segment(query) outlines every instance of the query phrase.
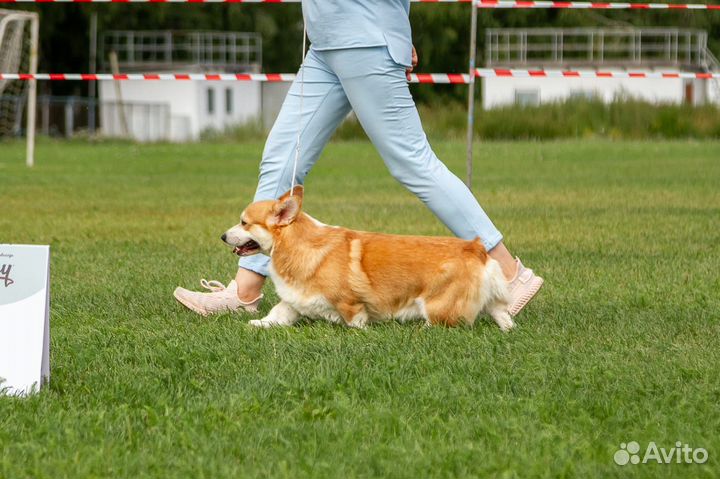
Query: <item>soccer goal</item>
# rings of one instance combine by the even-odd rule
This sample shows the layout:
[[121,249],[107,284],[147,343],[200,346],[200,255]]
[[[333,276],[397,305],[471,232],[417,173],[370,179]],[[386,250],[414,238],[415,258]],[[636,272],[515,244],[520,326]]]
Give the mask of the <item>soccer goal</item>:
[[[39,24],[38,13],[13,10],[0,9],[0,73],[37,73]],[[27,143],[26,164],[31,167],[34,163],[34,155],[36,104],[36,80],[11,80],[0,79],[0,137],[19,136],[25,133]],[[25,119],[25,128],[23,132],[23,119]]]

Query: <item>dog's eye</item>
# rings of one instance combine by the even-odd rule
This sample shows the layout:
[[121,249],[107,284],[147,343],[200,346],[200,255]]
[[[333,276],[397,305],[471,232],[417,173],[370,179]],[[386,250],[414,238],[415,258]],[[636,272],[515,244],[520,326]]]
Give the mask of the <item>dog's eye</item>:
[[243,226],[247,226],[247,222],[243,220],[241,220],[241,225]]

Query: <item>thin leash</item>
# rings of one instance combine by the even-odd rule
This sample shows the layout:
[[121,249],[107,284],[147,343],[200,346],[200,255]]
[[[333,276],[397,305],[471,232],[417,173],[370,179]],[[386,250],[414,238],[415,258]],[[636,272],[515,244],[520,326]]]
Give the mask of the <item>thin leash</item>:
[[299,160],[301,144],[302,123],[303,117],[304,84],[304,72],[305,68],[304,63],[306,56],[306,44],[307,34],[305,22],[303,19],[303,30],[302,53],[302,57],[300,69],[300,90],[299,113],[299,118],[297,132],[296,144],[293,167],[290,192],[292,196],[296,185],[296,177]]

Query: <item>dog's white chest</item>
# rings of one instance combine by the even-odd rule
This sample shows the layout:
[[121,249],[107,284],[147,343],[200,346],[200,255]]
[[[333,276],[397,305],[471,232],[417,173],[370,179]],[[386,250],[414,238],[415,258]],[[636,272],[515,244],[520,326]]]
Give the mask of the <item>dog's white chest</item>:
[[336,323],[342,323],[342,318],[340,315],[328,300],[323,295],[307,295],[301,288],[297,288],[289,285],[270,265],[270,275],[277,292],[281,299],[289,304],[302,315],[311,318],[321,318]]

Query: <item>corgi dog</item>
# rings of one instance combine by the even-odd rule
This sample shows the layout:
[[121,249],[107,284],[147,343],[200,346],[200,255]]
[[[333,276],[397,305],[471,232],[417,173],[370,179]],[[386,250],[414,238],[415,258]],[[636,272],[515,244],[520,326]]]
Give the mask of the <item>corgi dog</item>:
[[281,301],[262,319],[250,321],[250,325],[259,327],[292,326],[303,316],[325,320],[360,329],[375,321],[420,319],[429,325],[454,326],[463,323],[472,325],[479,313],[488,313],[504,332],[515,326],[508,312],[510,299],[506,280],[497,261],[491,258],[478,238],[472,241],[446,237],[404,236],[357,231],[323,224],[302,212],[303,186],[297,186],[277,200],[261,201],[250,204],[241,214],[241,223],[230,229],[221,237],[239,257],[263,253],[271,258],[270,275]]

